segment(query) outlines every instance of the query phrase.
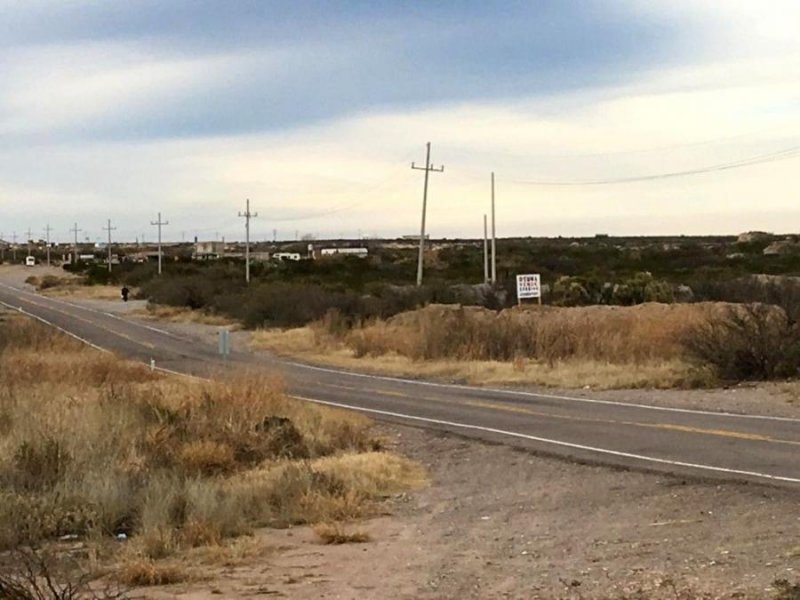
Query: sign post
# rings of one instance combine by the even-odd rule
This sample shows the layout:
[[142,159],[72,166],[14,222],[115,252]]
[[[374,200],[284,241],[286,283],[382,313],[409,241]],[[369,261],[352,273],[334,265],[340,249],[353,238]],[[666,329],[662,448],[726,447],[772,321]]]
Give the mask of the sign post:
[[218,340],[219,354],[225,359],[227,359],[230,353],[230,331],[226,329],[221,329],[218,333]]
[[534,298],[538,299],[540,306],[542,302],[540,274],[519,274],[517,277],[517,292],[518,304],[521,305],[523,299],[527,299]]

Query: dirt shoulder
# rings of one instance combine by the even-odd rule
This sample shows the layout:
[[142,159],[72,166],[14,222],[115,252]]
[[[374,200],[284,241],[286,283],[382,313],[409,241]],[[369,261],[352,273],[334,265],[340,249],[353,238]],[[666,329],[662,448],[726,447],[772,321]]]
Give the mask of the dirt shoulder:
[[429,488],[393,499],[388,505],[391,514],[360,525],[374,540],[365,544],[323,546],[308,528],[261,531],[253,541],[257,549],[246,559],[228,567],[203,568],[208,579],[198,583],[147,590],[146,597],[169,598],[243,597],[255,594],[292,598],[693,598],[772,598],[771,585],[777,579],[800,580],[800,498],[797,493],[752,485],[714,484],[572,464],[517,450],[409,428],[383,428],[391,448],[427,465],[433,482]]

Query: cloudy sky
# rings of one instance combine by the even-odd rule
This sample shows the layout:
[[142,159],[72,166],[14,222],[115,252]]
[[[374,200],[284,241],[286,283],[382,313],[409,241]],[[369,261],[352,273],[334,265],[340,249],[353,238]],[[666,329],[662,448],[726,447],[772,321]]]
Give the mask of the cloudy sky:
[[[236,216],[249,197],[258,216],[252,227],[256,239],[294,239],[296,232],[320,236],[395,235],[418,233],[423,172],[411,170],[411,161],[424,164],[425,142],[432,142],[432,162],[446,169],[431,176],[428,222],[431,236],[479,236],[489,203],[490,171],[496,173],[498,235],[678,234],[731,233],[752,229],[787,232],[800,230],[800,128],[800,4],[794,0],[583,0],[394,2],[390,1],[152,0],[0,0],[0,233],[22,239],[29,227],[37,238],[49,222],[53,239],[66,240],[74,222],[90,240],[102,237],[106,219],[112,219],[115,238],[155,237],[151,223],[161,211],[167,239],[243,237],[243,220]],[[617,181],[685,171],[702,171],[687,176]]]

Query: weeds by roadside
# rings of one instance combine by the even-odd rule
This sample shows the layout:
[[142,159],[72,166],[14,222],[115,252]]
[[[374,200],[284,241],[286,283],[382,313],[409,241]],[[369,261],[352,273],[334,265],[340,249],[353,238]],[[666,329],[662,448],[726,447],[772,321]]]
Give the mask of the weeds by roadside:
[[47,545],[64,538],[87,544],[120,538],[126,540],[113,555],[121,562],[124,581],[139,582],[172,580],[157,561],[191,548],[216,545],[257,528],[352,520],[370,514],[380,497],[424,483],[422,467],[381,450],[381,441],[372,436],[367,418],[286,398],[277,379],[251,374],[232,380],[202,383],[163,377],[141,366],[90,349],[28,320],[15,317],[0,322],[0,554],[27,545]]

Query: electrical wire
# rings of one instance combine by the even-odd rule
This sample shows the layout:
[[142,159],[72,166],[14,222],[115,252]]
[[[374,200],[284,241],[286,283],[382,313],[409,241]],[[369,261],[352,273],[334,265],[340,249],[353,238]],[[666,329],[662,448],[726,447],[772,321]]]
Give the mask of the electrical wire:
[[507,182],[535,186],[592,186],[621,184],[684,177],[735,169],[772,162],[791,159],[800,156],[800,145],[776,152],[725,163],[721,163],[693,169],[629,177],[589,180],[541,180],[503,179]]

